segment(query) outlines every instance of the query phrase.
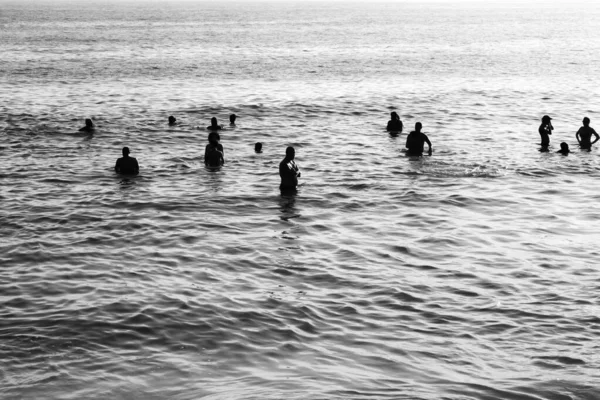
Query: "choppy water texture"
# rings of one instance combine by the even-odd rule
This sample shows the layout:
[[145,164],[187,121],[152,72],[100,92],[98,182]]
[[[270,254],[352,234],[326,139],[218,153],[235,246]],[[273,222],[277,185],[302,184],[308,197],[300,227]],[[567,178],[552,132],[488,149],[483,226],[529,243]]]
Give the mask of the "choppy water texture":
[[[0,398],[7,399],[600,399],[600,251],[598,247],[600,155],[576,149],[575,133],[585,115],[598,125],[600,55],[599,6],[558,5],[279,3],[0,3],[0,233]],[[397,110],[408,129],[421,120],[435,150],[432,157],[410,158],[403,154],[406,133],[392,137],[383,130],[391,110]],[[225,123],[229,113],[239,114],[238,126],[222,131],[226,165],[218,171],[205,170],[202,157],[211,116]],[[280,195],[277,167],[287,145],[295,145],[303,182],[296,195]],[[142,173],[134,178],[117,177],[111,169],[125,144],[139,160]],[[537,127],[543,114],[552,115],[555,128],[549,153],[539,153]],[[93,135],[76,132],[90,116],[98,127]],[[563,140],[575,151],[566,157],[555,153]],[[168,128],[167,115],[175,115],[181,124]],[[257,141],[265,143],[262,155],[252,151]]]

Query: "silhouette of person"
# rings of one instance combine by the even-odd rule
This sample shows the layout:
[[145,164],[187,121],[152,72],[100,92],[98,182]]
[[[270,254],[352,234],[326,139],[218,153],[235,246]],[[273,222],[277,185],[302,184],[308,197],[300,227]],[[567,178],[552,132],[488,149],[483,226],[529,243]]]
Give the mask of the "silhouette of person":
[[231,125],[235,125],[236,118],[237,118],[236,114],[232,114],[229,116],[230,124]]
[[560,145],[561,149],[556,153],[559,153],[563,155],[567,155],[571,152],[570,151],[568,144],[566,142],[562,142]]
[[[587,116],[583,120],[583,124],[584,126],[579,129],[576,134],[577,139],[581,148],[584,149],[591,150],[592,144],[596,143],[600,138],[594,129],[589,126],[590,120]],[[595,141],[591,142],[592,135],[595,136]]]
[[298,179],[301,175],[299,169],[294,160],[295,156],[295,149],[291,146],[286,148],[286,154],[284,159],[280,162],[279,167],[279,172],[281,179],[280,189],[284,190],[287,189],[295,189],[298,184]]
[[224,164],[224,151],[223,146],[219,143],[220,137],[217,133],[211,132],[208,137],[208,143],[205,149],[205,154],[204,159],[205,165],[212,167],[216,167],[220,166]]
[[430,156],[432,153],[432,147],[431,143],[429,139],[425,134],[421,132],[422,125],[419,121],[415,125],[415,131],[410,132],[407,138],[405,147],[407,148],[406,154],[414,156],[422,156],[424,149],[424,145],[426,142],[429,146],[428,153]]
[[80,132],[93,132],[95,129],[95,127],[92,120],[90,119],[85,119],[85,126],[79,129]]
[[261,153],[262,151],[262,143],[258,142],[255,145],[255,152],[257,153]]
[[123,157],[119,158],[116,162],[115,168],[115,172],[122,174],[128,174],[137,175],[139,172],[139,167],[137,159],[129,156],[130,151],[128,147],[123,147],[122,151]]
[[176,125],[176,118],[174,116],[170,116],[169,115],[168,120],[169,125]]
[[206,128],[209,130],[221,130],[222,128],[222,126],[217,124],[219,123],[218,122],[216,117],[212,117],[211,120],[211,125]]
[[551,123],[551,118],[547,115],[542,116],[542,122],[538,130],[541,137],[541,144],[542,150],[547,150],[549,143],[549,137],[552,133],[553,127]]
[[390,113],[391,117],[390,121],[388,121],[386,130],[389,131],[394,132],[401,133],[403,129],[403,124],[399,117],[399,116],[395,111]]

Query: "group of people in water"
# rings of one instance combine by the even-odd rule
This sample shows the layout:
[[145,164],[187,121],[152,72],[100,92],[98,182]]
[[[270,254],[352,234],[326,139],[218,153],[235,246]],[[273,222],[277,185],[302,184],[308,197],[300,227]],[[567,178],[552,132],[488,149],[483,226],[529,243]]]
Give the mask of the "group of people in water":
[[[220,142],[220,136],[218,132],[224,128],[218,124],[217,118],[213,117],[210,125],[205,128],[210,131],[208,138],[208,143],[205,148],[204,161],[205,165],[212,168],[219,167],[225,163],[224,149]],[[279,163],[279,173],[281,180],[280,188],[284,190],[295,189],[298,184],[298,179],[301,175],[295,160],[295,149],[291,146],[286,148],[285,158]],[[416,122],[414,130],[407,135],[406,142],[406,154],[412,156],[423,156],[425,144],[428,144],[428,154],[432,155],[432,145],[427,135],[422,132],[422,122]],[[580,147],[584,149],[591,150],[592,145],[598,141],[600,137],[590,125],[590,118],[584,117],[582,126],[575,135]],[[136,158],[129,156],[131,150],[125,146],[122,150],[123,156],[118,159],[114,168],[117,173],[131,175],[139,174],[139,166]],[[538,130],[541,137],[541,151],[548,151],[550,141],[549,137],[554,129],[551,122],[552,118],[545,114]],[[386,128],[391,134],[397,135],[403,132],[403,124],[396,111],[390,113],[391,118]],[[91,119],[85,119],[85,126],[78,131],[92,133],[96,127]],[[561,142],[559,153],[566,155],[570,153],[569,147],[566,142]],[[172,126],[178,124],[175,116],[168,116],[168,124]],[[235,126],[237,116],[232,113],[229,118],[231,126]],[[262,143],[255,143],[255,153],[262,153]]]
[[[594,129],[590,127],[590,119],[586,116],[583,120],[583,126],[576,132],[575,136],[581,149],[590,151],[593,144],[597,142],[600,138]],[[551,122],[552,118],[547,115],[544,115],[541,120],[541,124],[538,130],[541,137],[541,151],[545,152],[549,151],[550,137],[549,137],[554,129]],[[570,150],[568,144],[562,141],[560,145],[561,149],[557,152],[565,155],[569,154]],[[592,142],[592,136],[596,138]]]
[[[224,149],[220,141],[220,136],[218,132],[224,128],[218,124],[217,117],[212,117],[210,125],[205,128],[210,131],[208,138],[208,143],[205,148],[204,161],[205,165],[212,168],[221,166],[225,163],[224,154]],[[291,146],[286,148],[285,158],[280,162],[279,169],[279,174],[281,179],[280,190],[292,190],[296,188],[298,184],[298,179],[301,175],[298,167],[294,160],[295,158],[295,149]],[[125,175],[137,175],[139,172],[139,165],[137,159],[130,156],[130,151],[129,147],[123,147],[122,152],[122,157],[118,158],[114,168],[115,172]],[[95,128],[92,119],[85,119],[85,126],[78,130],[82,132],[94,133]],[[177,125],[177,119],[173,116],[168,116],[168,124],[171,126]],[[255,145],[255,153],[262,153],[262,143],[258,142]],[[231,114],[229,118],[231,126],[235,126],[235,122],[237,118],[236,114]]]
[[[432,155],[432,145],[427,135],[422,132],[422,125],[420,121],[415,124],[415,130],[410,132],[407,136],[406,141],[406,154],[413,156],[422,156],[424,151],[424,146],[426,142],[428,145],[428,154]],[[390,115],[391,119],[388,121],[386,129],[392,134],[397,135],[401,134],[403,130],[403,124],[398,115],[394,110]]]
[[[218,132],[224,128],[218,124],[217,117],[212,117],[211,124],[206,129],[210,131],[208,138],[209,143],[205,146],[204,164],[209,167],[219,167],[225,163],[224,156],[224,149],[220,142],[220,136]],[[286,154],[284,158],[280,163],[279,168],[279,172],[281,180],[280,190],[292,190],[296,188],[298,184],[298,179],[301,175],[299,169],[294,160],[295,156],[295,149],[291,146],[286,148]],[[262,153],[262,143],[258,142],[255,145],[255,153]],[[231,114],[229,118],[231,126],[235,126],[235,122],[237,118],[236,114]],[[169,117],[169,121],[174,120],[174,117]]]

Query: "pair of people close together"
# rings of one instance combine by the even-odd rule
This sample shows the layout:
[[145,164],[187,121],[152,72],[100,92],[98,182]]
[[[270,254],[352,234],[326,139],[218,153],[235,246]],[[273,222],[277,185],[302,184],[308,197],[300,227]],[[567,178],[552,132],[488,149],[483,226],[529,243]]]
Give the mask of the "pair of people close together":
[[[590,119],[586,116],[583,120],[583,126],[579,128],[579,129],[575,135],[581,149],[587,150],[591,150],[592,145],[598,141],[600,137],[593,128],[590,127]],[[548,151],[550,141],[549,137],[554,129],[551,122],[552,118],[547,115],[544,115],[540,126],[538,130],[541,138],[541,151]],[[558,152],[564,155],[570,154],[569,146],[565,141],[560,144],[561,148]],[[592,141],[592,136],[594,136],[596,140]]]
[[[415,125],[415,130],[410,132],[407,136],[406,143],[406,154],[412,156],[422,156],[424,151],[424,146],[426,142],[428,145],[428,154],[432,155],[432,145],[427,135],[422,132],[422,124],[418,121]],[[396,112],[391,112],[391,118],[387,125],[387,132],[398,134],[402,133],[403,128],[403,124]]]

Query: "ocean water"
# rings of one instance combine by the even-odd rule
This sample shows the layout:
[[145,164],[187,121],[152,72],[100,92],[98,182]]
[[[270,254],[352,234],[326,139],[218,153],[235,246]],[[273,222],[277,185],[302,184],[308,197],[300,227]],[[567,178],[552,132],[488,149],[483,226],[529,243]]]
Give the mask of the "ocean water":
[[[2,2],[0,8],[0,397],[4,399],[587,399],[600,399],[600,227],[600,154],[578,150],[575,133],[586,115],[599,127],[600,7],[594,3],[528,4],[517,3],[181,2]],[[397,110],[408,132],[420,120],[433,145],[433,156],[417,158],[404,155],[406,132],[394,137],[384,130],[390,111]],[[226,164],[216,172],[203,167],[206,126],[214,115],[226,126],[221,135]],[[295,147],[302,178],[296,195],[279,193],[278,165],[289,145]],[[129,146],[141,169],[139,177],[117,177],[112,168],[123,146]],[[554,117],[550,152],[540,152],[537,128],[544,113]],[[89,117],[98,127],[93,135],[77,131]],[[574,150],[568,157],[555,153],[563,140]],[[239,115],[236,127],[227,125],[230,112]],[[168,127],[167,116],[176,115],[179,125]],[[254,142],[263,142],[263,154],[254,154]]]

